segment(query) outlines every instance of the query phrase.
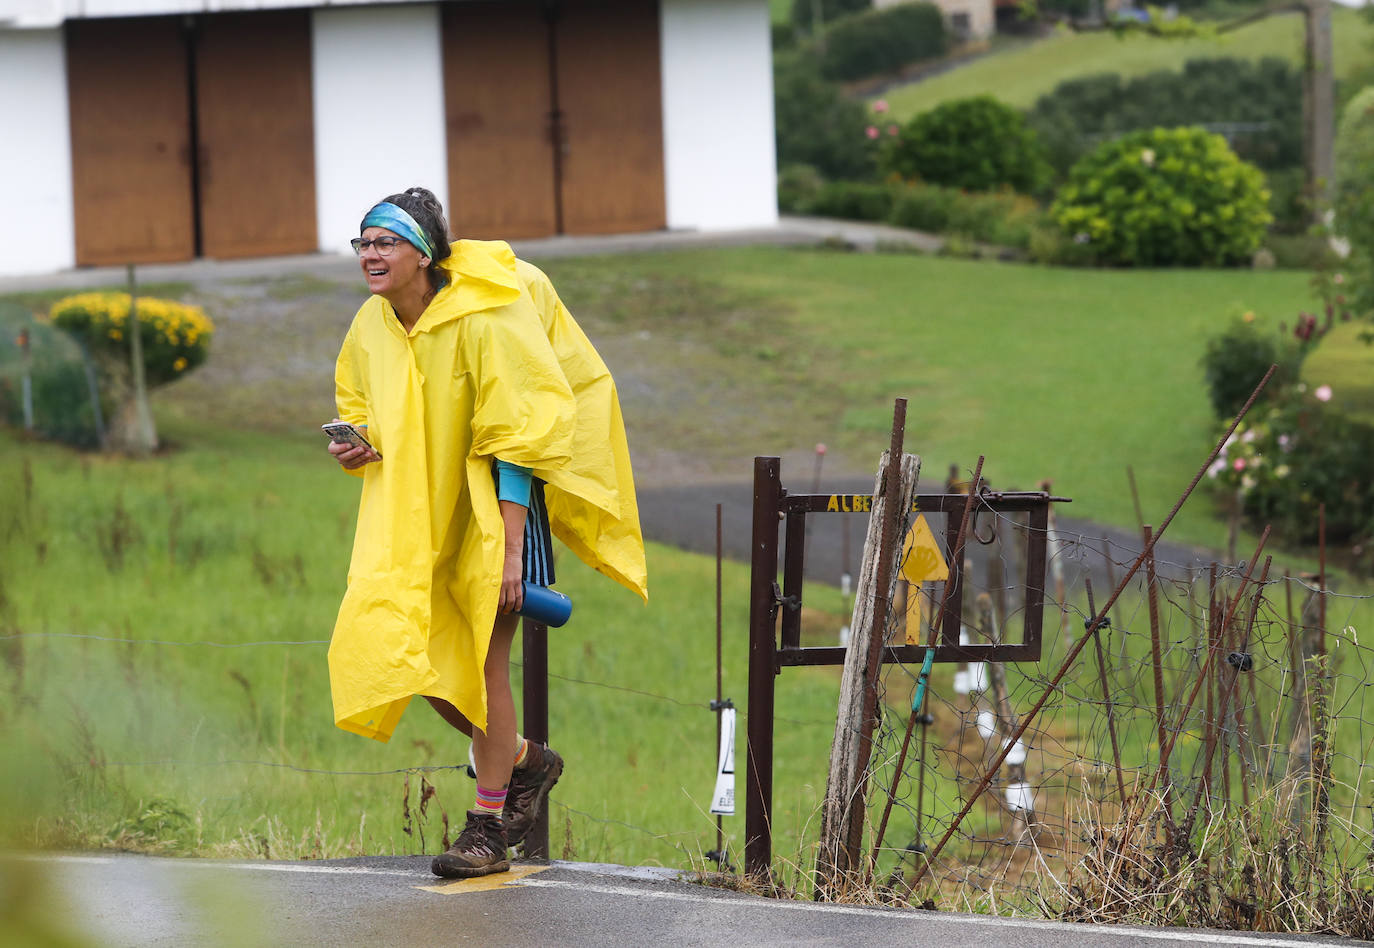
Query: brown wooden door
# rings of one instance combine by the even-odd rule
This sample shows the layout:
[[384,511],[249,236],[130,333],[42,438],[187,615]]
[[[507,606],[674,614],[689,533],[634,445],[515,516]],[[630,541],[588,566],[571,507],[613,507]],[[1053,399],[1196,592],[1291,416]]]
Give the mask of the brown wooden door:
[[661,229],[666,226],[661,99],[659,20],[658,0],[566,0],[560,5],[557,24],[557,80],[565,143],[561,164],[561,204],[564,231],[570,234],[628,232]]
[[186,53],[181,18],[160,17],[119,20],[82,20],[67,22],[67,63],[77,264],[98,265],[188,260],[195,253],[190,154],[190,132]]
[[508,238],[548,236],[557,230],[551,124],[551,99],[547,24],[540,4],[523,0],[504,0],[500,3],[468,2],[444,4],[442,27],[448,153],[449,219],[455,237]]
[[217,15],[198,19],[195,45],[198,149],[202,253],[210,257],[241,257],[313,252],[317,248],[310,26],[308,11],[293,10]]

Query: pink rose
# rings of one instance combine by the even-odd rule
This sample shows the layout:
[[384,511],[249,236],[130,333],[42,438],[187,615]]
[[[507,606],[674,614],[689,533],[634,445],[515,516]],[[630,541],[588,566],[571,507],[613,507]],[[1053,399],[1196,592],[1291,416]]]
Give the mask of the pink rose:
[[874,100],[872,107],[874,112],[879,114],[887,112],[889,108],[888,104],[885,99]]
[[866,128],[866,134],[869,139],[877,139],[880,133],[878,127],[871,125]]
[[1315,389],[1313,394],[1319,401],[1326,402],[1331,400],[1333,393],[1331,386],[1324,384]]
[[897,136],[899,132],[899,127],[895,124],[890,124],[887,128],[887,132],[889,136]]
[[1236,458],[1234,461],[1232,466],[1234,470],[1238,472],[1244,470],[1246,466],[1246,461],[1242,458]]

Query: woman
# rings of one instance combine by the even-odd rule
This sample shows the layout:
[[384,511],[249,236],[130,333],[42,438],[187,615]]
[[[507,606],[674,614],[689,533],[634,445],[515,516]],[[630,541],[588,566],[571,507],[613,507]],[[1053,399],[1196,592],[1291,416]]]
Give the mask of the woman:
[[476,801],[454,846],[434,860],[433,871],[440,876],[477,876],[508,869],[507,847],[522,842],[564,764],[556,752],[518,737],[508,663],[526,578],[551,582],[550,530],[588,564],[645,598],[646,571],[628,451],[613,379],[542,271],[516,258],[505,242],[449,241],[442,206],[431,192],[416,187],[386,199],[369,210],[353,243],[371,295],[353,321],[335,366],[338,416],[364,431],[373,448],[330,443],[329,450],[344,469],[364,479],[349,579],[328,652],[335,721],[344,730],[388,741],[412,696],[422,695],[447,722],[472,739],[477,779]]

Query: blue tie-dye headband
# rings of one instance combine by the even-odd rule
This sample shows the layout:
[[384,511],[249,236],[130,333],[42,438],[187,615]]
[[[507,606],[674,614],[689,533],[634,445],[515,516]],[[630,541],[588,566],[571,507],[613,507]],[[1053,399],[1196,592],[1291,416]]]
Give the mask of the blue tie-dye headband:
[[410,214],[396,204],[381,202],[374,206],[363,219],[360,231],[373,226],[387,229],[410,242],[427,257],[433,259],[434,255],[433,247],[423,230]]

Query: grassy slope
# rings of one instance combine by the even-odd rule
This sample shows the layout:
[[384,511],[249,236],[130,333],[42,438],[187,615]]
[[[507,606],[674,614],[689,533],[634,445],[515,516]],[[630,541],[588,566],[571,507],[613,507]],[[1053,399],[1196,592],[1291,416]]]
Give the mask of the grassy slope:
[[1334,403],[1351,415],[1369,424],[1374,424],[1374,347],[1358,338],[1371,330],[1367,324],[1351,323],[1336,326],[1304,364],[1304,377],[1314,386],[1325,384],[1332,386]]
[[[1178,70],[1188,59],[1219,56],[1258,58],[1272,54],[1300,63],[1302,52],[1302,19],[1295,14],[1272,17],[1217,39],[1163,40],[1146,37],[1118,38],[1113,34],[1060,32],[1047,39],[978,60],[923,81],[890,90],[883,95],[897,118],[904,119],[948,100],[990,93],[1013,105],[1026,108],[1065,79],[1106,72],[1135,76],[1161,69]],[[1342,75],[1364,60],[1374,29],[1354,11],[1337,7],[1332,18],[1337,77]]]
[[[717,362],[719,375],[778,372],[797,390],[775,395],[794,406],[792,436],[774,431],[773,451],[799,451],[819,440],[844,448],[866,469],[885,442],[895,395],[910,398],[907,445],[925,458],[926,475],[938,479],[952,462],[970,471],[979,453],[987,455],[987,476],[998,486],[1027,488],[1052,477],[1056,490],[1075,499],[1071,515],[1125,525],[1135,522],[1124,468],[1134,465],[1147,517],[1162,518],[1204,458],[1214,436],[1198,363],[1204,341],[1233,315],[1250,308],[1275,324],[1310,304],[1305,275],[1290,272],[1206,271],[1079,271],[935,258],[760,249],[579,261],[577,268],[629,269],[666,278],[703,272],[739,291],[787,301],[792,308],[785,334],[759,339],[754,349]],[[1175,538],[1224,546],[1223,527],[1209,516],[1205,499],[1198,498],[1172,530]]]

